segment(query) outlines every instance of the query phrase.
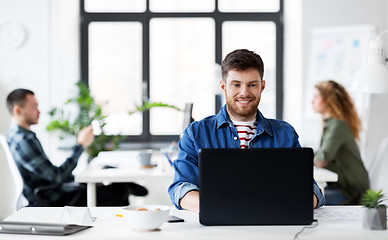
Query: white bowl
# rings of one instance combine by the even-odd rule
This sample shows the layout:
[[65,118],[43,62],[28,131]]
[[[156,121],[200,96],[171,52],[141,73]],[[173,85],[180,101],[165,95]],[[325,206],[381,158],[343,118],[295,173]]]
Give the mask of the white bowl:
[[[167,219],[169,215],[170,208],[169,206],[155,205],[146,205],[142,206],[131,206],[125,207],[123,212],[123,216],[132,228],[134,230],[144,231],[157,230]],[[140,209],[148,209],[146,210],[138,210]]]

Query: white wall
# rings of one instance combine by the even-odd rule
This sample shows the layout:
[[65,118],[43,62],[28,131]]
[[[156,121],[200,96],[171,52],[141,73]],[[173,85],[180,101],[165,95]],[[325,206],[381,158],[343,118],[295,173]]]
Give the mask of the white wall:
[[300,134],[302,128],[303,114],[303,71],[303,47],[303,20],[302,16],[303,4],[303,0],[294,0],[292,1],[284,1],[285,6],[284,17],[284,92],[284,119],[294,126],[298,133]]
[[[61,104],[75,91],[74,83],[79,80],[79,10],[79,0],[0,0],[0,24],[7,22],[17,22],[23,25],[28,33],[25,43],[18,49],[10,49],[0,43],[0,133],[6,133],[10,123],[10,118],[4,104],[6,95],[15,88],[19,87],[30,88],[35,92],[40,103],[41,115],[40,124],[33,129],[41,140],[48,154],[57,154],[55,138],[48,135],[44,129],[48,121],[47,111],[52,107]],[[301,142],[313,146],[318,146],[320,135],[320,122],[304,119],[303,101],[311,101],[303,98],[307,81],[308,59],[310,53],[311,31],[315,27],[353,25],[358,24],[375,24],[379,30],[388,29],[388,18],[386,14],[388,10],[388,3],[384,0],[338,0],[319,1],[313,0],[285,0],[285,42],[284,71],[285,75],[284,92],[284,118],[295,127],[301,138]],[[373,96],[371,100],[372,106],[370,110],[371,118],[370,122],[377,126],[376,120],[383,121],[388,118],[382,107],[387,101],[385,96]],[[374,134],[370,128],[369,152],[373,152],[373,148],[378,142],[382,135],[387,135],[385,129]]]
[[[321,122],[319,118],[315,119],[309,119],[303,116],[306,110],[302,108],[305,101],[311,101],[303,96],[308,81],[307,77],[308,73],[311,38],[312,29],[316,27],[325,27],[370,24],[377,26],[378,32],[388,28],[388,20],[386,16],[388,5],[385,0],[374,0],[370,1],[360,0],[343,0],[339,1],[335,0],[320,1],[310,0],[297,0],[296,3],[285,1],[285,40],[286,44],[285,49],[285,97],[284,102],[285,110],[284,115],[286,120],[293,124],[300,136],[301,143],[315,148],[319,146],[321,130]],[[366,162],[372,157],[375,150],[375,146],[381,141],[382,136],[388,136],[388,127],[376,129],[376,126],[384,126],[381,119],[388,121],[387,111],[381,111],[384,107],[384,103],[388,102],[387,96],[372,96],[371,101],[367,143]]]
[[48,73],[48,28],[48,6],[46,1],[41,0],[37,1],[19,0],[15,1],[11,0],[0,0],[0,22],[3,27],[7,22],[20,24],[26,29],[26,38],[24,43],[18,49],[13,49],[4,44],[4,41],[0,46],[0,68],[1,104],[2,114],[0,130],[3,134],[8,128],[10,120],[8,113],[3,111],[6,95],[15,88],[20,87],[28,88],[36,92],[38,99],[41,103],[41,107],[45,108],[48,101]]
[[57,150],[56,138],[50,135],[44,130],[49,120],[48,112],[51,108],[62,104],[73,93],[77,93],[73,83],[79,80],[79,11],[79,0],[0,0],[0,25],[6,22],[19,23],[26,29],[26,38],[24,44],[14,50],[0,43],[0,133],[4,134],[9,129],[10,117],[5,107],[6,95],[15,88],[26,88],[34,91],[39,102],[39,107],[41,112],[40,123],[32,128],[37,134],[48,155],[54,156],[50,159],[55,163],[61,163],[64,159],[63,154]]

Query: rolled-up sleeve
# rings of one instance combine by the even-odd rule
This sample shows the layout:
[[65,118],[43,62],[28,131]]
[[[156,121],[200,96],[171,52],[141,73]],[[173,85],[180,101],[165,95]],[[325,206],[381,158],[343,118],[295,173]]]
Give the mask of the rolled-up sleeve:
[[179,146],[178,157],[173,163],[175,171],[174,179],[168,190],[172,202],[178,209],[182,209],[179,204],[181,198],[182,198],[190,191],[195,190],[199,190],[199,180],[198,155],[198,151],[195,146],[190,128],[185,130],[183,135],[178,145]]
[[179,185],[175,187],[173,195],[173,202],[176,207],[177,208],[181,210],[182,210],[181,206],[179,205],[180,199],[181,199],[189,192],[194,190],[199,191],[199,187],[191,183],[185,182],[184,182]]
[[321,190],[317,184],[315,180],[314,181],[313,188],[313,192],[314,194],[317,198],[318,202],[316,208],[322,207],[322,206],[326,204],[325,199],[323,195]]

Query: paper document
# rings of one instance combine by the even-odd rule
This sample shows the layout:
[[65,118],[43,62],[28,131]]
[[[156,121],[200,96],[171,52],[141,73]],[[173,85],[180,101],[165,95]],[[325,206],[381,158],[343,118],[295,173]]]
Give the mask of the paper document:
[[314,210],[314,218],[320,220],[331,220],[335,221],[340,220],[358,220],[362,219],[362,208],[358,207],[346,209],[342,208],[328,208],[322,207],[322,208]]
[[91,226],[96,218],[93,218],[88,207],[75,207],[65,206],[60,218],[60,221],[67,224],[74,224],[86,226]]

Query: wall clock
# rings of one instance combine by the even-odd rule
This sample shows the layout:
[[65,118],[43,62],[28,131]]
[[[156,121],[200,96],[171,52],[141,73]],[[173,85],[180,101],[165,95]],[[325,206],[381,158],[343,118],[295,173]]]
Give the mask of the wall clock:
[[0,23],[0,46],[3,46],[9,49],[16,49],[22,46],[26,40],[27,34],[26,30],[22,24],[15,22],[2,22],[4,23]]

